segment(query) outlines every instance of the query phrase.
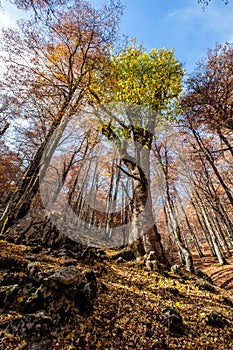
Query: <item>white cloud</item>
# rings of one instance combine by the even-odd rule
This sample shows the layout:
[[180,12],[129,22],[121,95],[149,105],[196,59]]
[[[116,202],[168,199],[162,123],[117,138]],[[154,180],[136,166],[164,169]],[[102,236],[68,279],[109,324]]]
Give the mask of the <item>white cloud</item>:
[[193,20],[197,19],[197,17],[201,16],[202,13],[199,8],[187,7],[183,8],[181,8],[169,13],[168,12],[167,18],[172,18],[177,21],[181,22]]

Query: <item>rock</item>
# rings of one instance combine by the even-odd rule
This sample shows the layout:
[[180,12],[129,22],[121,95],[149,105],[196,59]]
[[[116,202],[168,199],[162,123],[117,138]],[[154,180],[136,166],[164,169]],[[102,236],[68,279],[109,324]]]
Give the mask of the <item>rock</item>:
[[0,308],[5,309],[10,309],[14,306],[12,305],[17,299],[17,298],[20,288],[18,284],[13,284],[15,285],[4,286],[0,288]]
[[18,284],[19,285],[24,285],[29,281],[28,278],[25,273],[19,273],[21,274],[13,273],[7,273],[1,278],[0,279],[0,286],[6,286]]
[[51,318],[45,315],[44,312],[40,312],[33,314],[28,314],[22,317],[14,319],[14,320],[8,323],[7,330],[10,333],[16,334],[20,334],[22,339],[28,339],[28,349],[32,350],[40,350],[44,349],[48,350],[52,349],[51,333],[52,331],[52,322]]
[[97,284],[95,274],[93,270],[89,269],[84,274],[72,265],[63,267],[52,272],[43,272],[39,263],[30,263],[28,266],[28,273],[31,280],[37,282],[38,288],[31,293],[24,304],[23,311],[29,313],[36,312],[40,310],[45,310],[51,314],[64,315],[69,314],[74,309],[78,307],[81,313],[86,315],[90,313],[93,306],[93,302],[97,292]]
[[27,265],[27,261],[21,258],[19,258],[8,256],[0,256],[0,265],[1,269],[6,269],[10,271],[14,271],[18,272],[23,270],[25,269]]
[[199,268],[195,270],[195,274],[202,279],[203,279],[210,283],[211,284],[213,284],[213,282],[210,276],[207,276],[209,275],[205,273],[200,269]]
[[195,285],[194,283],[195,287],[197,287],[201,290],[203,290],[215,293],[216,291],[217,290],[213,287],[215,286],[209,285],[211,284],[204,282],[206,281],[202,279],[198,279],[195,283]]
[[106,284],[101,281],[97,283],[97,294],[100,294],[108,290],[107,286],[106,285]]
[[147,260],[145,264],[148,270],[151,271],[158,271],[159,268],[157,260],[151,261],[152,260]]
[[175,274],[181,274],[181,270],[179,265],[175,264],[176,265],[171,266],[171,272]]
[[218,312],[214,310],[210,314],[206,315],[206,319],[205,320],[207,325],[209,325],[215,327],[222,328],[229,324],[228,323],[226,319],[223,315]]
[[96,280],[95,273],[92,269],[88,269],[85,274],[85,276],[87,280],[87,282],[94,282],[96,285]]
[[119,257],[116,261],[117,264],[120,264],[124,262],[124,259],[121,257]]
[[[70,255],[78,253],[81,249],[81,245],[76,242],[63,232],[59,231],[54,221],[46,211],[41,209],[36,211],[29,211],[27,215],[21,219],[13,226],[6,232],[2,238],[9,242],[20,244],[26,244],[24,245],[35,247],[30,249],[30,253],[37,253],[41,251],[42,247],[45,248],[50,249],[53,251],[57,249],[64,249],[64,256],[66,256],[68,251],[70,251]],[[71,256],[72,258],[75,256]]]
[[155,251],[150,251],[147,257],[147,260],[151,261],[155,261],[157,258]]
[[93,306],[93,302],[97,292],[97,288],[92,282],[88,282],[90,283],[85,284],[83,288],[77,292],[76,301],[79,311],[81,314],[82,315],[89,315],[92,310]]
[[125,248],[127,249],[124,249],[116,254],[112,257],[113,260],[117,260],[120,256],[121,257],[126,261],[130,261],[135,260],[136,257],[135,254],[134,250],[130,248]]
[[29,277],[31,279],[35,282],[40,284],[43,278],[43,272],[41,270],[41,264],[38,262],[32,262],[27,265],[27,269],[26,270]]
[[72,266],[67,266],[63,267],[58,270],[57,270],[51,275],[44,279],[43,283],[51,288],[59,289],[62,286],[79,286],[83,279],[83,275],[82,274],[76,267],[71,265]]
[[181,315],[175,310],[169,307],[165,307],[163,311],[163,313],[165,317],[165,323],[168,328],[170,332],[175,333],[182,333],[183,331],[183,320]]
[[150,271],[153,271],[153,263],[151,261],[147,260],[145,264],[147,269]]
[[78,262],[78,260],[76,259],[70,259],[68,258],[64,260],[64,266],[76,265]]

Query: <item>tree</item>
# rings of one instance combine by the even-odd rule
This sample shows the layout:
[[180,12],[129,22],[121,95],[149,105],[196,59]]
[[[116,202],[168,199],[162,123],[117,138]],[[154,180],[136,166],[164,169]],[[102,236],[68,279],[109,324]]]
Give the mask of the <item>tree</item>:
[[193,117],[196,125],[205,125],[214,131],[224,135],[227,130],[233,131],[233,92],[232,88],[233,80],[233,67],[232,63],[233,57],[233,45],[227,43],[223,45],[217,45],[214,50],[208,50],[206,59],[200,61],[194,73],[189,76],[186,83],[187,90],[188,92],[183,100],[183,107],[188,114]]
[[[210,0],[198,0],[198,3],[202,4],[203,8],[204,9],[207,5],[208,7],[208,4],[212,1]],[[229,0],[221,0],[224,1],[225,4],[227,5],[229,2]]]
[[[183,74],[181,65],[175,58],[172,50],[154,49],[147,53],[144,48],[135,44],[125,48],[119,55],[113,56],[111,78],[113,82],[111,90],[106,92],[102,101],[109,101],[113,102],[111,111],[102,106],[102,133],[110,140],[114,142],[119,152],[123,164],[120,168],[123,173],[133,180],[133,195],[130,240],[134,242],[138,254],[142,255],[155,250],[158,261],[167,262],[161,242],[161,238],[156,226],[153,214],[150,184],[151,180],[150,167],[150,152],[154,137],[155,129],[163,118],[170,118],[175,109],[177,99],[181,91],[181,82]],[[101,98],[94,93],[97,101],[101,102]]]
[[[37,120],[41,118],[44,122],[44,126],[40,144],[35,150],[33,157],[27,168],[25,174],[10,201],[0,221],[0,233],[4,231],[27,213],[30,207],[31,203],[39,188],[39,171],[43,175],[59,140],[59,136],[55,137],[52,144],[48,142],[59,127],[62,131],[72,117],[79,109],[98,72],[103,72],[109,53],[109,47],[116,38],[119,19],[122,9],[118,1],[113,2],[99,10],[95,10],[87,1],[75,1],[72,8],[66,7],[60,8],[55,16],[41,18],[37,21],[32,23],[23,22],[20,33],[12,29],[3,31],[2,45],[5,52],[5,63],[8,68],[1,82],[1,87],[7,94],[15,96],[21,103],[22,107],[20,117],[28,121],[33,118]],[[46,152],[46,156],[42,165],[42,157]]]
[[[186,266],[187,271],[192,272],[194,271],[193,261],[192,256],[182,236],[181,232],[180,219],[181,213],[178,207],[182,207],[185,217],[186,215],[183,207],[181,197],[179,204],[178,199],[179,195],[178,192],[182,192],[182,188],[179,189],[175,188],[181,185],[179,183],[182,178],[182,170],[184,161],[177,153],[177,149],[180,148],[184,152],[184,148],[182,144],[182,136],[174,126],[171,128],[167,126],[161,133],[162,135],[156,139],[153,146],[153,150],[157,165],[157,172],[161,190],[161,194],[163,202],[166,222],[168,231],[171,231],[177,246],[180,259]],[[189,233],[193,233],[191,229]],[[186,165],[187,167],[187,160]]]
[[233,58],[233,49],[231,44],[217,45],[214,50],[209,50],[206,59],[200,61],[194,73],[187,78],[186,92],[181,102],[183,116],[182,121],[188,136],[187,138],[190,145],[190,154],[192,161],[192,169],[190,173],[190,180],[193,184],[193,198],[191,198],[191,202],[194,207],[201,229],[210,248],[211,253],[218,256],[219,262],[222,264],[226,263],[225,254],[230,256],[230,248],[232,245],[232,206],[233,202],[232,185],[232,169],[233,141],[232,137],[233,123],[232,115],[233,101],[232,79],[233,75],[232,56]]
[[[228,184],[218,167],[219,158],[218,154],[228,152],[232,153],[232,141],[233,119],[232,115],[233,111],[233,91],[232,87],[233,79],[233,67],[232,63],[233,55],[233,48],[229,43],[224,45],[219,45],[213,50],[209,50],[206,60],[199,63],[198,69],[187,80],[187,92],[182,101],[182,106],[184,117],[184,122],[193,135],[197,146],[197,152],[202,152],[203,157],[208,161],[211,166],[214,173],[225,192],[230,204],[233,205],[233,195],[231,189],[231,184]],[[220,139],[221,144],[214,149],[209,140],[214,136]],[[203,139],[206,133],[208,138]],[[225,143],[224,147],[220,146]]]

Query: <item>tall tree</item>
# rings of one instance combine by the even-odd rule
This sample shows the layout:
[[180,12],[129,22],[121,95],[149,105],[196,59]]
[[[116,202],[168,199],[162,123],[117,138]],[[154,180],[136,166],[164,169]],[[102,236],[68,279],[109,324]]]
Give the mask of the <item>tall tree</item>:
[[[183,72],[181,65],[174,56],[173,51],[162,49],[154,49],[147,53],[144,48],[135,43],[131,46],[127,47],[118,55],[112,58],[112,73],[111,78],[113,82],[112,89],[105,94],[106,100],[114,103],[111,110],[104,107],[100,107],[102,114],[102,133],[110,140],[114,142],[120,154],[122,161],[121,171],[133,181],[133,197],[130,232],[130,240],[135,244],[138,255],[142,255],[154,250],[159,261],[166,262],[160,236],[155,223],[152,207],[152,202],[150,184],[150,152],[154,137],[155,129],[163,118],[168,118],[174,110],[175,103],[181,91],[181,83]],[[98,96],[96,96],[96,90],[93,94],[99,102],[105,101]]]
[[[39,170],[43,174],[57,144],[59,140],[58,133],[52,142],[48,143],[59,127],[62,131],[70,120],[77,112],[84,100],[88,89],[92,84],[95,76],[104,69],[109,52],[109,47],[115,40],[117,33],[117,28],[122,9],[118,1],[113,1],[99,10],[94,9],[88,2],[82,0],[73,2],[73,7],[61,7],[55,16],[41,18],[37,21],[22,23],[20,31],[4,30],[2,38],[2,47],[5,52],[4,57],[7,69],[1,83],[2,88],[6,93],[14,96],[21,101],[23,106],[20,117],[26,119],[42,117],[45,122],[44,133],[40,145],[36,149],[32,159],[27,168],[26,172],[0,220],[0,232],[3,232],[19,218],[23,217],[28,212],[31,202],[39,188]],[[43,154],[47,154],[42,165]]]

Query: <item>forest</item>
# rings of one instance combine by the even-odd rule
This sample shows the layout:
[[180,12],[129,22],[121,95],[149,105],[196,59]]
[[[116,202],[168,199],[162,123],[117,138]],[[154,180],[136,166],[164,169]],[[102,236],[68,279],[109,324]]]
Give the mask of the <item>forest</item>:
[[[0,335],[0,349],[223,349],[233,349],[233,277],[233,161],[233,47],[232,43],[216,44],[197,64],[194,72],[188,75],[172,49],[154,48],[148,51],[135,39],[121,38],[119,26],[125,8],[119,0],[110,0],[98,8],[84,0],[14,1],[15,6],[31,14],[30,19],[20,20],[17,28],[1,29],[0,123]],[[199,1],[206,9],[209,1]]]

